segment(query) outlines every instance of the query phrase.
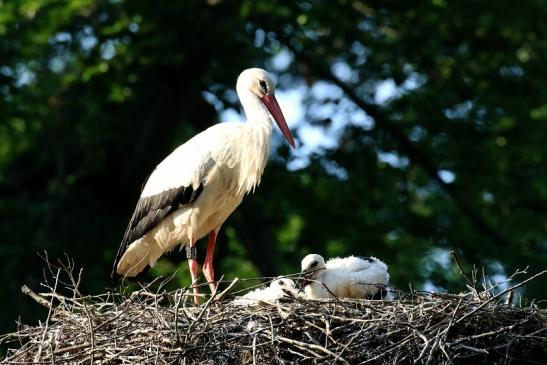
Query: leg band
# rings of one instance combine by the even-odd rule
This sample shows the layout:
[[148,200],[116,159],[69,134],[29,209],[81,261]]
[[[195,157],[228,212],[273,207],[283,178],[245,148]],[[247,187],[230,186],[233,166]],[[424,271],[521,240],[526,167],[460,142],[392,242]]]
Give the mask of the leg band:
[[196,246],[188,246],[190,245],[186,246],[186,253],[187,259],[197,259],[197,250]]

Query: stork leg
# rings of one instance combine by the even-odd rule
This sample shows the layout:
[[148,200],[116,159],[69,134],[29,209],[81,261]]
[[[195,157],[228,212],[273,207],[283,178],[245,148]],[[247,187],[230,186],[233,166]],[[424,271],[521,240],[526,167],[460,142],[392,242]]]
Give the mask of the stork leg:
[[206,279],[207,280],[212,293],[216,293],[216,284],[214,280],[214,271],[212,263],[213,259],[214,251],[216,240],[216,234],[215,229],[209,233],[209,238],[206,256],[203,266],[202,270]]
[[187,246],[187,256],[189,268],[192,280],[192,284],[194,295],[194,300],[195,304],[199,304],[198,296],[199,292],[197,285],[198,273],[198,268],[199,266],[196,258],[195,241],[193,237],[188,248]]

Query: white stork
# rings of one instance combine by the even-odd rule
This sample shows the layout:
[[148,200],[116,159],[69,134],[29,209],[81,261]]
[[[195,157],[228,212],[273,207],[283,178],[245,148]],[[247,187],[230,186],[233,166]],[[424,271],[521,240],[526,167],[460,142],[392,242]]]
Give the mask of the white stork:
[[194,290],[194,302],[198,303],[197,276],[198,272],[195,245],[197,240],[208,234],[209,238],[203,272],[212,292],[216,290],[212,261],[217,234],[223,223],[242,201],[243,197],[259,184],[268,158],[272,128],[272,116],[291,146],[295,147],[293,138],[275,96],[275,86],[269,74],[262,69],[252,68],[243,71],[238,77],[236,89],[248,121],[217,124],[198,134],[176,149],[156,167],[146,182],[122,240],[113,266],[112,277],[135,277],[149,266],[153,266],[161,255],[179,245],[185,246]]
[[333,298],[333,295],[338,298],[357,298],[380,299],[385,298],[387,293],[386,288],[389,282],[389,276],[387,265],[380,260],[374,257],[359,257],[351,256],[343,258],[334,258],[329,260],[325,263],[324,258],[317,254],[309,254],[301,261],[301,267],[302,273],[297,285],[303,288],[307,298],[314,299],[324,299]]
[[261,302],[267,302],[272,303],[284,297],[290,297],[299,298],[301,296],[296,289],[294,282],[288,278],[281,278],[273,281],[266,287],[261,287],[249,292],[233,301],[232,304],[240,306],[252,306],[257,305]]

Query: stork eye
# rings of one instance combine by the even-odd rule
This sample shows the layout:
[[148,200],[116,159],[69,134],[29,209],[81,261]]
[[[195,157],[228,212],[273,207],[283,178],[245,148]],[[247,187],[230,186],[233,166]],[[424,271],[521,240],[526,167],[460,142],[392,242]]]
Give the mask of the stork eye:
[[318,262],[313,262],[310,266],[310,268],[313,268],[317,266],[318,264]]
[[268,92],[268,88],[267,84],[264,80],[260,80],[259,83],[260,86],[263,92],[266,93]]
[[284,286],[285,284],[283,280],[281,280],[278,282],[280,286]]

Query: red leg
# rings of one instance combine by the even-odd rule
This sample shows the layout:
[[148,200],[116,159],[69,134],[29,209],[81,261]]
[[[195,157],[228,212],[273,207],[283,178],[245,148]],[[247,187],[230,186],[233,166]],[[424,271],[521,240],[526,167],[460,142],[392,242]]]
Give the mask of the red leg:
[[208,244],[205,261],[204,262],[202,271],[203,271],[205,277],[209,284],[212,293],[216,293],[216,284],[214,280],[214,271],[212,263],[213,259],[214,251],[216,240],[216,234],[214,230],[209,233],[209,239]]
[[[192,280],[192,284],[194,295],[194,300],[195,304],[199,304],[198,296],[199,292],[197,285],[197,281],[199,264],[195,258],[188,258],[188,260],[189,268]],[[190,244],[190,248],[195,246],[195,242],[192,237],[192,239]]]

